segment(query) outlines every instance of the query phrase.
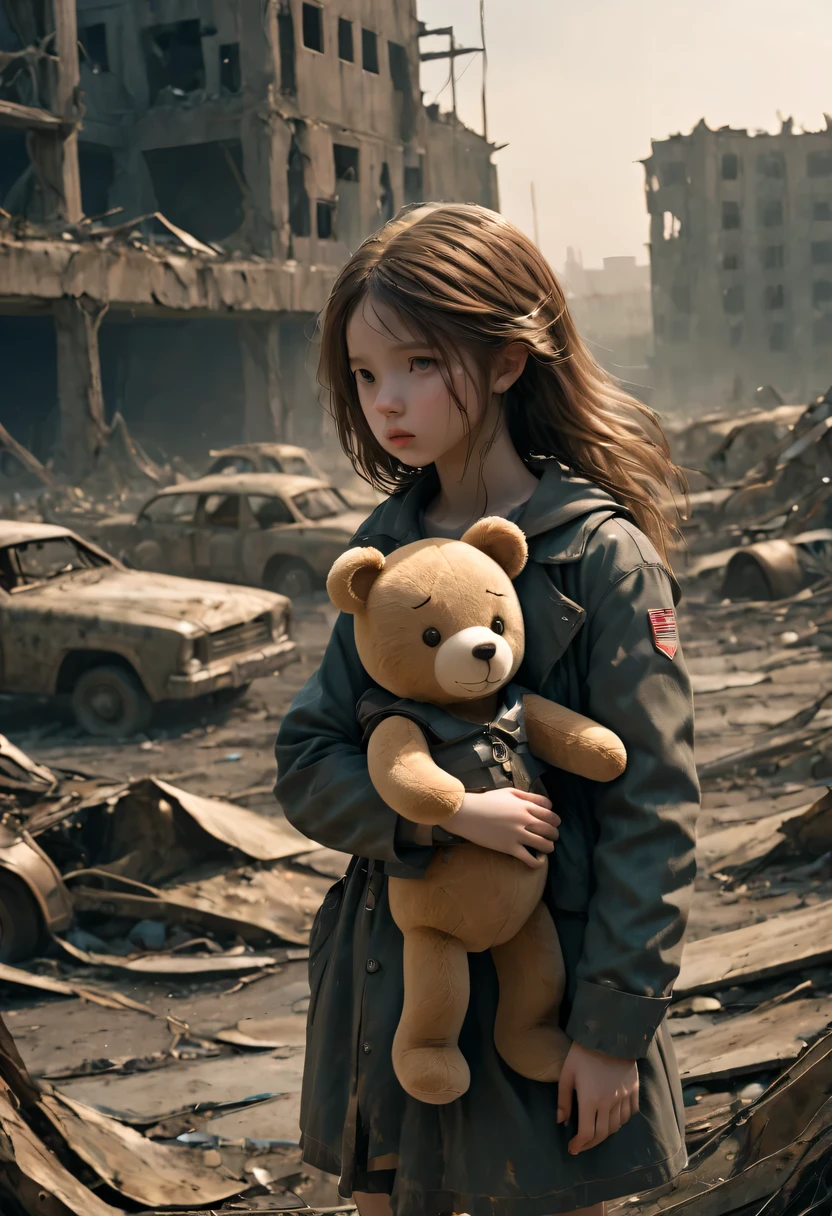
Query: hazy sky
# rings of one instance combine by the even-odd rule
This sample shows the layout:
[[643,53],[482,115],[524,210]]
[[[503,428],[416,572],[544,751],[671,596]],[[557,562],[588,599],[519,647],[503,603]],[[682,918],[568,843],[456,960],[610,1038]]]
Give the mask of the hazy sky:
[[[556,268],[563,266],[567,244],[582,248],[585,266],[599,265],[603,256],[634,254],[646,262],[647,225],[640,160],[650,154],[650,140],[689,130],[704,116],[709,125],[778,129],[777,111],[794,117],[797,128],[822,129],[824,109],[832,111],[829,64],[832,41],[831,0],[586,0],[486,0],[489,137],[508,146],[497,154],[502,212],[532,235],[530,181],[536,183],[541,248]],[[479,0],[417,0],[420,17],[431,26],[454,24],[459,43],[479,46]],[[481,130],[481,57],[457,59],[459,108],[462,119]],[[430,103],[448,79],[448,61],[423,65],[422,86]],[[447,42],[429,38],[423,49],[441,49]],[[438,98],[443,109],[450,107],[450,87]]]

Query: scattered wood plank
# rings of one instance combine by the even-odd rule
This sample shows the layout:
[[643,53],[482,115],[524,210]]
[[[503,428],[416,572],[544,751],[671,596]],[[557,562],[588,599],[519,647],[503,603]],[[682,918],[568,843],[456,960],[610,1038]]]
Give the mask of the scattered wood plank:
[[797,1058],[810,1040],[815,1038],[832,1024],[832,997],[819,997],[806,1000],[791,1001],[730,1018],[690,1036],[675,1039],[674,1044],[682,1080],[687,1083],[721,1080],[751,1073],[765,1072]]
[[690,943],[685,947],[680,975],[674,988],[675,997],[726,987],[820,964],[832,958],[832,900],[770,918],[763,925],[759,923],[703,938]]

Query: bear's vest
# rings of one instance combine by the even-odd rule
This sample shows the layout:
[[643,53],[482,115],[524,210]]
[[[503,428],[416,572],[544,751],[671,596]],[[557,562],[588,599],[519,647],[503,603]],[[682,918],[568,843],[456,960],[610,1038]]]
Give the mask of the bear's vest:
[[501,692],[502,701],[495,720],[484,724],[471,723],[455,716],[445,708],[407,699],[398,699],[381,688],[371,688],[358,702],[357,717],[363,734],[365,748],[373,731],[386,717],[400,716],[414,721],[424,732],[433,760],[445,771],[458,778],[469,793],[511,786],[520,790],[545,794],[541,778],[547,767],[530,754],[526,731],[523,703],[526,690],[515,684],[508,684]]

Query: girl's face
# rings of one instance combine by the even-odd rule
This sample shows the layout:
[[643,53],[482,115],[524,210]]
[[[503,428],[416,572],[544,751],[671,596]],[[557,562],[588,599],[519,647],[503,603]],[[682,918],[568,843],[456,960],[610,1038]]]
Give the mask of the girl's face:
[[458,407],[440,371],[438,352],[406,328],[405,323],[388,307],[364,299],[355,308],[347,326],[346,337],[351,370],[355,380],[360,404],[371,431],[382,448],[403,463],[415,467],[424,467],[438,461],[463,444],[467,447],[469,431],[476,427],[482,416],[482,405],[472,376],[459,364],[448,369],[454,391],[467,410],[467,418]]

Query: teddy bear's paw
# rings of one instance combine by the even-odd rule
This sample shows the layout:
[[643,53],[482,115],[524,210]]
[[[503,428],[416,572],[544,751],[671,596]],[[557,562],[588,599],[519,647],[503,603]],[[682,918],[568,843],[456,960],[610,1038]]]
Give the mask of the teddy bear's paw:
[[505,1063],[522,1077],[542,1082],[554,1082],[559,1080],[572,1041],[558,1026],[540,1025],[532,1028],[495,1033],[495,1045],[499,1054]]
[[439,1105],[451,1103],[467,1091],[470,1084],[470,1070],[458,1047],[429,1045],[397,1050],[394,1044],[393,1064],[396,1075],[403,1089],[412,1097],[425,1103]]

